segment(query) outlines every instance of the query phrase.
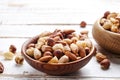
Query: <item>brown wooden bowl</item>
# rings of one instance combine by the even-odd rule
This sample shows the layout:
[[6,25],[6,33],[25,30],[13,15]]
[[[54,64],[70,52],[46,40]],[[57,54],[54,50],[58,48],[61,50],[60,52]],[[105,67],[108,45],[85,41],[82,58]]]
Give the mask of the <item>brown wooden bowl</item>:
[[109,52],[120,54],[120,34],[119,33],[115,33],[104,29],[100,24],[100,19],[98,19],[93,26],[92,33],[93,36],[95,40],[100,46],[108,51],[111,51]]
[[69,73],[73,73],[73,72],[77,71],[88,63],[94,54],[94,46],[92,46],[91,52],[85,57],[81,59],[71,62],[60,64],[51,64],[38,61],[28,56],[26,53],[27,46],[31,43],[36,43],[36,42],[38,38],[38,36],[37,36],[35,37],[34,37],[26,41],[23,45],[21,49],[22,55],[23,55],[25,59],[28,63],[29,64],[34,68],[45,73],[52,75],[64,75]]

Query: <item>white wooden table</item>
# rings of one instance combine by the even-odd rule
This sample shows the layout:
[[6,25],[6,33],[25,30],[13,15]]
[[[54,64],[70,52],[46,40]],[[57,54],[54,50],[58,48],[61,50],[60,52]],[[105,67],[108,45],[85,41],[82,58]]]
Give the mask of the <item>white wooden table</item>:
[[[0,80],[34,80],[38,79],[47,80],[71,80],[75,79],[80,80],[120,80],[120,55],[114,55],[109,52],[106,51],[99,46],[94,40],[92,36],[92,27],[95,20],[102,16],[105,11],[110,11],[119,12],[120,14],[119,4],[120,6],[120,0],[69,0],[20,0],[1,0],[0,3],[0,60],[3,64],[5,68],[4,73],[0,74]],[[51,76],[36,70],[29,65],[28,65],[26,61],[25,61],[23,65],[16,65],[16,64],[13,58],[13,60],[5,60],[2,53],[8,51],[9,45],[14,44],[17,48],[17,52],[21,52],[21,47],[23,43],[24,42],[31,37],[32,37],[44,31],[52,31],[55,29],[75,29],[78,33],[82,30],[89,30],[89,36],[93,43],[97,48],[99,52],[102,52],[108,56],[111,62],[111,64],[110,69],[106,70],[102,70],[94,57],[90,61],[86,66],[78,71],[78,72],[64,76]],[[88,25],[84,28],[80,28],[79,24],[83,20],[87,22]]]

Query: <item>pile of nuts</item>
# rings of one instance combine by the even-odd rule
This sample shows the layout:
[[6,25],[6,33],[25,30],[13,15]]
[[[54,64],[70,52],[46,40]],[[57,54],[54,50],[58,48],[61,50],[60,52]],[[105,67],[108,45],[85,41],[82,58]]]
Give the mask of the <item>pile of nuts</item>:
[[23,64],[24,59],[23,56],[19,55],[15,55],[17,56],[14,55],[16,54],[16,51],[17,49],[15,45],[10,45],[9,47],[9,51],[8,52],[4,52],[4,58],[8,60],[12,60],[14,57],[15,56],[15,60],[16,63],[19,64]]
[[115,12],[109,13],[111,12],[107,11],[103,14],[105,15],[101,18],[100,23],[102,27],[106,30],[108,30],[112,32],[119,33],[120,33],[120,14]]
[[41,62],[50,63],[66,63],[80,59],[84,57],[89,54],[91,50],[92,44],[88,37],[88,31],[83,31],[79,33],[81,34],[77,34],[76,35],[75,30],[69,29],[71,30],[59,30],[57,29],[53,32],[44,32],[40,34],[39,38],[36,43],[32,43],[28,45],[26,52],[26,54],[32,58]]

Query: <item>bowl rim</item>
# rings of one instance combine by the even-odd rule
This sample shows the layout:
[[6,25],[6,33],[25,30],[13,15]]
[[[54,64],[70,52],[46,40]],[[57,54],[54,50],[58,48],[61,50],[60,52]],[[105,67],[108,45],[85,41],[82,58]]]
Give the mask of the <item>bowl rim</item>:
[[[21,48],[21,51],[22,55],[23,55],[29,59],[30,60],[34,62],[46,65],[46,64],[49,65],[47,64],[52,65],[58,66],[62,65],[60,66],[64,65],[68,65],[72,64],[77,63],[86,59],[89,58],[89,57],[94,55],[94,52],[95,48],[93,44],[92,45],[91,50],[89,54],[82,58],[71,62],[63,63],[55,63],[51,64],[49,63],[41,62],[32,58],[26,54],[25,50],[27,49],[27,45],[31,43],[38,38],[39,38],[39,35],[32,37],[24,42]],[[25,57],[25,59],[26,59],[26,58]]]
[[103,31],[108,33],[111,34],[120,36],[120,34],[118,33],[113,32],[108,30],[105,30],[100,24],[100,22],[101,18],[97,20],[97,22],[98,26],[96,27],[100,26],[98,27],[103,30]]

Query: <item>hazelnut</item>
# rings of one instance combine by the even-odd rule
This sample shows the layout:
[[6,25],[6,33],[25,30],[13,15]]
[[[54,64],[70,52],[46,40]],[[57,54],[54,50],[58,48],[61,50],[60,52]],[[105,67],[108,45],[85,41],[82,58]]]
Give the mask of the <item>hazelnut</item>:
[[18,64],[23,64],[24,59],[23,56],[19,55],[18,54],[15,58],[15,62]]
[[53,55],[57,57],[58,59],[62,56],[64,55],[62,51],[63,50],[57,49],[59,50],[55,50],[53,53]]
[[105,59],[108,57],[101,53],[96,53],[96,58],[98,62],[100,62]]
[[85,52],[87,56],[90,52],[90,48],[86,47],[85,48]]
[[0,73],[3,73],[4,71],[4,67],[1,61],[0,64]]
[[10,52],[15,53],[16,53],[16,49],[17,50],[15,46],[16,45],[10,45],[9,50]]
[[107,18],[107,17],[110,13],[110,11],[106,11],[104,14],[103,18]]
[[105,59],[101,61],[100,64],[102,69],[108,69],[110,65],[110,61],[107,59]]
[[81,21],[80,25],[82,28],[86,27],[87,23],[85,21]]
[[55,42],[53,38],[48,38],[47,43],[48,46],[52,46],[56,43]]

